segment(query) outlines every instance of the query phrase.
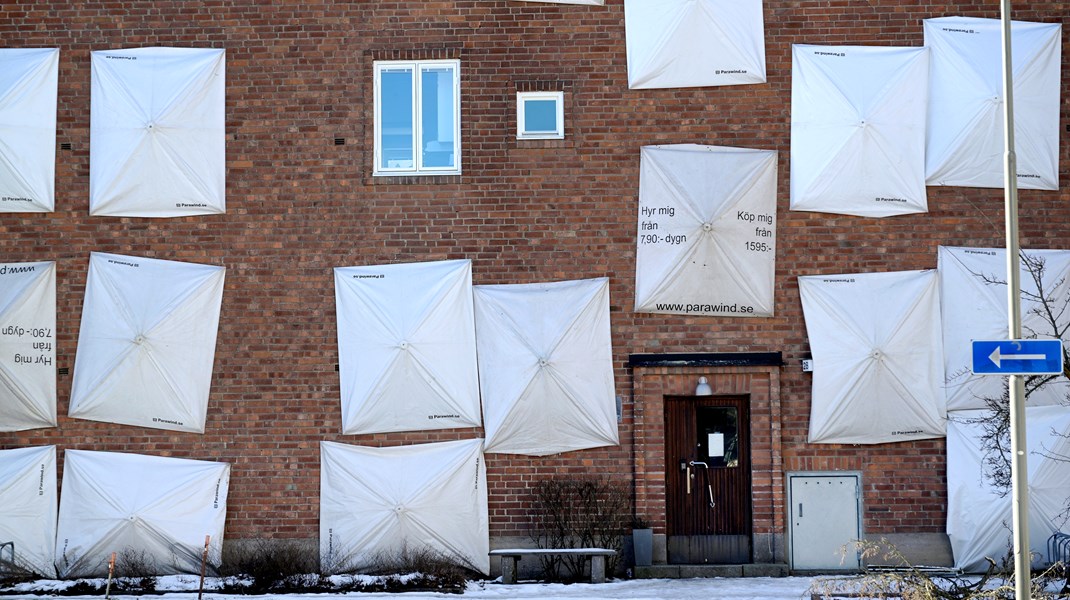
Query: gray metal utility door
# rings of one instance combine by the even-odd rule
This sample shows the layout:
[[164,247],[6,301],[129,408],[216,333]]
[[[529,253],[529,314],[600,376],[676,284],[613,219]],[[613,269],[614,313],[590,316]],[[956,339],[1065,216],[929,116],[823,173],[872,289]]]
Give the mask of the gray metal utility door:
[[813,570],[830,571],[841,570],[856,571],[860,567],[855,542],[861,538],[860,513],[860,474],[824,474],[794,473],[788,475],[790,526],[790,544],[791,566],[792,570]]

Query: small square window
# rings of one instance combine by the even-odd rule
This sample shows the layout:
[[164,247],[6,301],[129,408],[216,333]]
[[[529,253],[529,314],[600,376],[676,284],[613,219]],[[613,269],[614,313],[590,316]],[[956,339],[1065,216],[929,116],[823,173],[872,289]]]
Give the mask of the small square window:
[[517,139],[564,139],[564,93],[560,91],[554,92],[517,92]]
[[375,153],[374,176],[460,174],[460,121],[459,60],[428,60],[424,61],[375,61]]

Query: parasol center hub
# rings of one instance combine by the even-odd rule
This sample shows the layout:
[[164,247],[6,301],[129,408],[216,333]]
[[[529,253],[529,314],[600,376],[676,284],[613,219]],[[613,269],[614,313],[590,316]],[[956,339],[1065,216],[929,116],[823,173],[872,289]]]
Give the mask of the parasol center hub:
[[702,228],[704,232],[708,232],[712,231],[713,227],[712,223],[706,222],[702,223]]
[[144,336],[139,334],[134,338],[133,343],[137,345],[139,345],[143,344],[146,340]]
[[545,367],[549,365],[549,360],[546,358],[540,358],[539,361],[539,366],[541,367]]
[[403,350],[407,350],[409,348],[409,344],[407,341],[403,341],[399,344],[399,348]]

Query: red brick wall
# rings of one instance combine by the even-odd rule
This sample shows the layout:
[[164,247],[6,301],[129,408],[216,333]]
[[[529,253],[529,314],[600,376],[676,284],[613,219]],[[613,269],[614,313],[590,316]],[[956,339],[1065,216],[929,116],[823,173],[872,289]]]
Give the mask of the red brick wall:
[[[627,90],[622,1],[608,0],[604,8],[500,0],[266,3],[219,0],[151,2],[0,0],[0,37],[8,47],[61,47],[58,143],[71,143],[72,150],[57,150],[57,212],[45,215],[0,215],[0,261],[56,260],[59,268],[58,366],[73,368],[88,254],[98,251],[225,265],[228,269],[206,435],[179,434],[65,418],[72,377],[59,377],[59,428],[0,435],[1,447],[43,444],[221,460],[234,464],[227,536],[301,538],[318,536],[318,441],[391,444],[469,437],[480,431],[341,436],[332,266],[471,257],[476,283],[528,282],[610,276],[618,392],[623,398],[622,447],[538,459],[493,455],[488,460],[493,535],[523,535],[531,482],[562,473],[602,473],[632,481],[633,377],[625,365],[630,352],[782,351],[788,364],[778,375],[782,463],[761,479],[761,493],[780,498],[782,469],[862,470],[868,532],[941,532],[946,502],[942,441],[875,446],[806,445],[810,379],[797,366],[808,350],[795,277],[807,274],[933,268],[938,245],[1003,245],[1001,190],[929,188],[929,213],[882,220],[788,211],[790,43],[916,45],[922,42],[921,19],[949,15],[998,17],[995,1],[765,0],[768,84],[733,87],[636,91]],[[780,150],[776,318],[735,320],[632,313],[639,146],[688,142]],[[218,216],[157,220],[88,217],[89,51],[143,45],[213,46],[227,49],[227,214]],[[400,56],[448,56],[462,59],[463,176],[423,179],[371,179],[371,60]],[[515,140],[514,92],[543,87],[566,90],[568,138],[551,143]],[[1022,244],[1038,248],[1065,248],[1070,234],[1070,193],[1021,191]],[[1067,22],[1067,2],[1016,2],[1016,19]],[[1064,66],[1061,132],[1070,124],[1070,95]],[[782,519],[755,509],[763,528],[783,528]],[[1060,156],[1064,182],[1070,162],[1064,142]]]

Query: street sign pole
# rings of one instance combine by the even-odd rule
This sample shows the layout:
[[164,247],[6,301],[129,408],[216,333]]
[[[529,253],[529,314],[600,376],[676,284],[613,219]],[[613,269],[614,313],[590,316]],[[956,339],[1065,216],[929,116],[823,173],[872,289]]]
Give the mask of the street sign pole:
[[[1008,310],[1010,340],[1021,339],[1020,299],[1017,175],[1014,132],[1013,77],[1011,47],[1011,11],[1010,0],[1001,0],[1003,109],[1005,148],[1004,166]],[[1012,510],[1012,524],[1014,533],[1015,597],[1021,600],[1030,600],[1031,566],[1028,519],[1028,480],[1026,446],[1024,380],[1022,375],[1010,375],[1008,380],[1011,448]]]

